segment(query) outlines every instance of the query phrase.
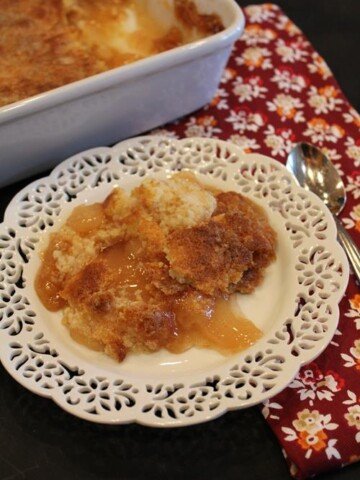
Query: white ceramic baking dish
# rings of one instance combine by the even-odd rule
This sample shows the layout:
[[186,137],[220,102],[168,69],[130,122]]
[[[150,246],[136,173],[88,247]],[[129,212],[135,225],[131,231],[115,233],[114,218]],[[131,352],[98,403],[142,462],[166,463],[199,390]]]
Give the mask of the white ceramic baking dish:
[[[234,0],[194,0],[200,13],[215,13],[219,15],[225,27],[223,31],[206,38],[172,50],[84,79],[0,108],[0,186],[7,184],[49,168],[70,155],[82,150],[103,144],[107,145],[148,130],[175,119],[199,108],[211,100],[219,83],[222,71],[228,59],[233,44],[244,29],[244,15]],[[150,0],[157,9],[157,0]]]

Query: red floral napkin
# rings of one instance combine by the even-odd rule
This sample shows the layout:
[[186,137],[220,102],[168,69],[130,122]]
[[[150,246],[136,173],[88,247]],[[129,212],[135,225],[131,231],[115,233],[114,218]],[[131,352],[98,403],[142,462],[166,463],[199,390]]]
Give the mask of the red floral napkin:
[[[259,152],[285,162],[288,153],[296,142],[307,141],[321,147],[335,164],[347,184],[348,202],[341,219],[356,241],[360,240],[360,116],[348,103],[327,65],[300,31],[276,5],[264,4],[245,8],[247,23],[245,33],[235,46],[218,91],[211,104],[194,114],[154,132],[176,137],[197,136],[225,139],[240,145],[248,152]],[[262,412],[281,444],[292,474],[299,479],[360,460],[360,292],[352,275],[342,303],[339,328],[331,344],[316,361],[303,368],[288,388],[265,404]]]

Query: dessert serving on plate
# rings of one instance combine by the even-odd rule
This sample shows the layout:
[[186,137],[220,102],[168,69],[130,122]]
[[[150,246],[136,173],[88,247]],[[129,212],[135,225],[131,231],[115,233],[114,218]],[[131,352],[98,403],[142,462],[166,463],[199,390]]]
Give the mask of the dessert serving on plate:
[[70,413],[99,423],[123,423],[134,421],[153,426],[187,425],[208,420],[234,408],[244,408],[261,402],[285,388],[301,366],[318,356],[330,341],[336,329],[338,318],[338,303],[347,285],[348,267],[344,253],[336,241],[336,229],[333,219],[319,198],[297,186],[288,171],[279,163],[263,155],[245,154],[238,146],[217,140],[197,139],[172,140],[159,137],[140,137],[123,142],[112,148],[98,148],[81,153],[63,162],[48,177],[35,181],[16,195],[7,209],[0,230],[0,352],[2,364],[17,381],[35,393],[51,398]]
[[36,279],[36,290],[46,308],[53,311],[64,308],[63,322],[69,328],[73,338],[90,347],[104,352],[121,362],[128,352],[150,352],[165,348],[171,352],[180,353],[194,346],[213,348],[225,353],[234,353],[252,345],[261,335],[261,331],[250,322],[231,311],[231,293],[251,293],[262,280],[265,268],[275,259],[276,236],[263,210],[255,203],[238,193],[209,190],[198,181],[193,173],[181,172],[166,180],[146,179],[128,195],[121,188],[115,188],[104,202],[76,207],[60,230],[52,234]]

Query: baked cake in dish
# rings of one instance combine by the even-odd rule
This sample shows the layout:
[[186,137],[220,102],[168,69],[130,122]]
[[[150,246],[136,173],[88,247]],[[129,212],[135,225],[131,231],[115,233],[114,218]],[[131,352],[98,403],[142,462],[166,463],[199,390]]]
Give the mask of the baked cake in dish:
[[84,78],[106,71],[203,38],[223,30],[223,25],[217,15],[201,15],[191,0],[88,0],[0,0],[0,107]]

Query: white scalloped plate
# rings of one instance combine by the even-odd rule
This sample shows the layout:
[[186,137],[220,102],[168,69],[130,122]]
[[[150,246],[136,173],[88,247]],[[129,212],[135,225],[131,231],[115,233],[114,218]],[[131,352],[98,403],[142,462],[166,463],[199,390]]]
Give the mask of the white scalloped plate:
[[[259,154],[246,155],[235,145],[216,140],[194,139],[175,140],[159,137],[139,137],[119,144],[112,148],[97,148],[79,154],[61,163],[48,177],[36,181],[17,194],[9,205],[0,229],[0,350],[2,364],[18,382],[35,393],[52,399],[65,410],[77,416],[94,422],[118,424],[134,421],[151,426],[182,426],[203,422],[219,416],[228,410],[248,407],[263,401],[285,388],[302,365],[317,357],[329,343],[336,329],[339,314],[338,305],[348,282],[348,264],[344,253],[336,241],[336,228],[330,213],[317,197],[299,188],[285,168],[280,163]],[[235,190],[246,195],[264,207],[278,236],[277,260],[267,271],[264,283],[251,295],[237,295],[237,307],[265,332],[262,339],[245,351],[230,357],[205,349],[192,349],[178,356],[165,351],[146,355],[131,355],[119,364],[103,354],[89,350],[73,341],[60,321],[61,315],[48,312],[40,303],[34,291],[33,282],[39,263],[39,253],[46,243],[48,232],[58,228],[76,204],[103,200],[114,186],[131,189],[146,176],[163,178],[180,169],[190,169],[204,182],[226,190]]]

